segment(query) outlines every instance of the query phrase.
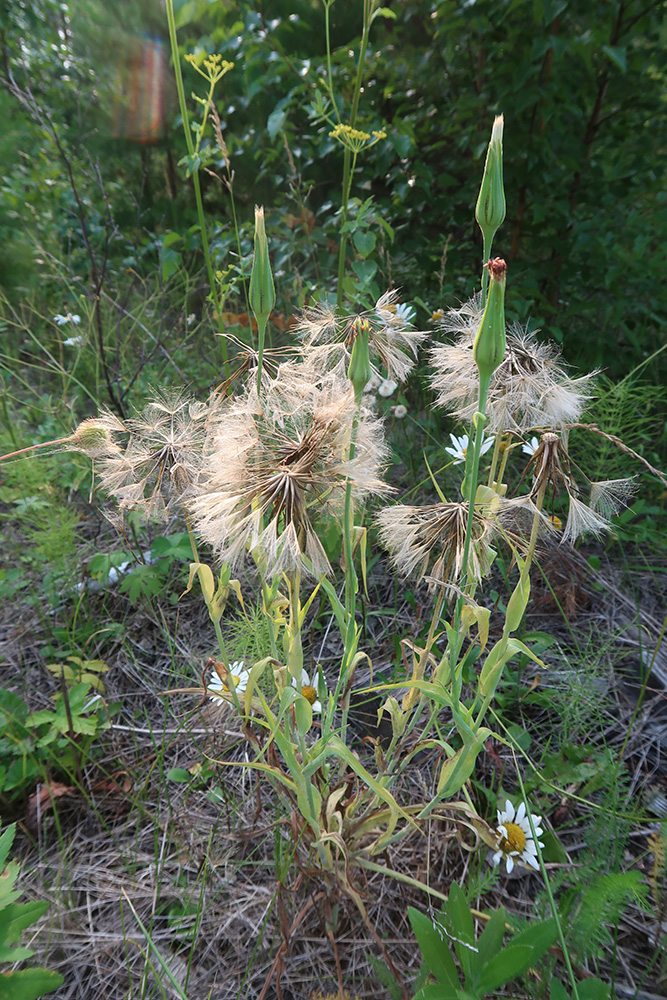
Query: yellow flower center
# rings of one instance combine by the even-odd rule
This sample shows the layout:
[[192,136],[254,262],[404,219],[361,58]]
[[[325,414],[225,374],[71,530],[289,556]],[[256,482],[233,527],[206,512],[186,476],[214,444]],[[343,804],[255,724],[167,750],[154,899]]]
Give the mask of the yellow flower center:
[[555,515],[551,515],[549,518],[556,530],[562,530],[562,521],[559,517]]
[[308,701],[312,706],[317,699],[317,693],[314,687],[307,685],[302,688],[301,693]]
[[522,853],[526,845],[526,835],[519,825],[512,823],[506,823],[505,828],[507,831],[507,837],[502,846],[504,852],[509,854],[514,851]]
[[[227,680],[232,682],[232,687],[235,688],[237,687],[240,681],[240,676],[232,674],[229,674]],[[225,690],[230,691],[230,688],[226,682],[223,682],[223,686]]]

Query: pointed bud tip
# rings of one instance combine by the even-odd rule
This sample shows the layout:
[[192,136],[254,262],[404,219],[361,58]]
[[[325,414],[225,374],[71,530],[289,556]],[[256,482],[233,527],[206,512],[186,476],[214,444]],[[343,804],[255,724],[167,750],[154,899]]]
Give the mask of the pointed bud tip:
[[504,115],[502,114],[495,117],[492,129],[491,143],[500,142],[502,144],[504,124]]

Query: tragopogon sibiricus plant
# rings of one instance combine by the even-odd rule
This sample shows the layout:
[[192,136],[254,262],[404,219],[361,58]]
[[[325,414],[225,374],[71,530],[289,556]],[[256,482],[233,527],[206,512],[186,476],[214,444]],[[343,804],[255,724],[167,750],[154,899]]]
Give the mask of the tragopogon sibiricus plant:
[[[306,310],[296,324],[300,340],[292,360],[264,365],[264,326],[276,299],[263,210],[258,208],[250,299],[259,327],[258,352],[241,358],[234,373],[207,402],[197,402],[183,390],[156,390],[141,412],[123,423],[107,414],[85,421],[58,445],[86,452],[95,460],[101,488],[123,510],[132,509],[150,518],[185,515],[194,548],[189,585],[198,577],[219,645],[203,675],[216,700],[231,704],[255,753],[249,762],[283,797],[302,871],[319,874],[327,888],[327,928],[334,948],[338,896],[351,898],[374,936],[366,911],[361,870],[381,870],[419,886],[419,881],[391,869],[386,853],[409,838],[423,838],[427,822],[442,819],[465,827],[513,865],[539,865],[538,817],[528,855],[525,825],[502,818],[497,829],[478,816],[466,784],[490,732],[485,718],[507,662],[518,654],[542,662],[516,635],[530,596],[530,567],[542,532],[567,544],[583,532],[599,533],[633,492],[631,481],[588,482],[567,453],[568,424],[576,422],[592,390],[590,377],[571,378],[552,347],[505,321],[506,264],[490,255],[494,236],[506,213],[502,180],[502,117],[494,124],[476,215],[483,233],[485,256],[480,295],[439,322],[441,331],[455,333],[455,343],[432,348],[436,402],[469,424],[443,455],[443,465],[462,470],[461,497],[448,498],[434,478],[439,500],[423,506],[389,505],[377,517],[380,537],[398,571],[428,580],[433,596],[433,616],[423,645],[403,644],[412,654],[406,679],[371,689],[382,696],[380,713],[390,717],[392,737],[368,757],[352,748],[348,723],[351,691],[360,665],[371,666],[357,614],[357,595],[366,573],[368,536],[362,521],[364,499],[391,492],[383,477],[388,454],[381,420],[363,400],[370,381],[379,378],[394,386],[408,375],[425,334],[412,328],[412,315],[390,291],[372,309],[350,317],[323,304]],[[226,650],[224,613],[231,588],[241,597],[257,578],[269,639],[266,655],[249,659],[245,649]],[[492,566],[498,545],[508,546],[518,573],[495,643],[489,647],[491,611],[476,595]],[[327,602],[341,637],[338,670],[305,667],[310,610],[317,595]],[[409,776],[416,753],[436,749],[439,761],[431,789],[415,788]],[[217,573],[199,559],[194,537],[204,540],[222,565]],[[567,504],[565,529],[558,536],[553,510]],[[521,462],[514,492],[506,481],[518,455]],[[345,574],[340,590],[334,576],[337,563]],[[523,804],[516,816],[532,816]],[[325,534],[333,522],[339,533]]]

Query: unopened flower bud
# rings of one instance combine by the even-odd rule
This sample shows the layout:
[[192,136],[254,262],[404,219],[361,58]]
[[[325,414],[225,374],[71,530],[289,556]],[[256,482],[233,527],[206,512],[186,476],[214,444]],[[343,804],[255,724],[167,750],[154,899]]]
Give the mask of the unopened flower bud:
[[255,249],[249,289],[249,301],[259,327],[264,327],[275,304],[276,297],[269,256],[268,245],[265,229],[263,207],[255,206],[255,232],[254,243]]
[[483,235],[485,248],[489,252],[494,235],[504,220],[506,211],[503,178],[503,153],[502,148],[503,126],[503,115],[495,117],[492,134],[488,148],[483,177],[477,202],[475,216]]
[[68,441],[68,449],[82,452],[90,458],[97,458],[119,452],[120,448],[114,439],[114,432],[125,432],[125,426],[111,414],[106,414],[100,417],[89,418],[80,423]]
[[493,373],[501,363],[505,354],[505,325],[504,304],[506,273],[506,262],[499,257],[487,263],[490,281],[486,305],[473,347],[473,356],[480,374],[480,381],[487,384]]
[[354,322],[353,332],[354,340],[348,372],[348,376],[354,388],[356,403],[360,404],[365,387],[371,379],[372,375],[369,353],[369,343],[370,327],[369,322],[358,317]]

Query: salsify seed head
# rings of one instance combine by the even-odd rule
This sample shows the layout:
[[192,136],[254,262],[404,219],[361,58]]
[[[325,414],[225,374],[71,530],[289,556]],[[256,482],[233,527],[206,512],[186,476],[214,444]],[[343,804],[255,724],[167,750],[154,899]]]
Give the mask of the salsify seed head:
[[175,503],[182,504],[196,480],[202,463],[202,455],[208,417],[215,405],[215,398],[210,405],[195,401],[182,389],[155,389],[148,403],[136,416],[125,421],[125,428],[129,435],[125,448],[104,457],[99,464],[100,485],[103,491],[115,498],[121,510],[134,509],[149,517],[166,521]]
[[[487,406],[488,432],[512,431],[520,435],[529,429],[539,427],[557,427],[569,422],[577,422],[592,393],[592,380],[596,373],[574,378],[568,374],[556,344],[537,340],[535,334],[515,323],[507,329],[505,355],[491,377]],[[437,394],[436,404],[448,410],[464,422],[470,421],[478,405],[479,377],[473,354],[473,346],[482,319],[481,298],[479,294],[459,309],[448,311],[436,325],[442,332],[456,335],[453,343],[437,345],[431,349],[432,374],[429,381]]]
[[420,345],[429,333],[415,330],[412,323],[413,311],[400,303],[398,292],[394,290],[385,293],[376,303],[375,308],[352,316],[341,316],[328,303],[320,303],[306,309],[297,320],[296,331],[302,340],[308,359],[323,369],[338,369],[347,371],[357,331],[362,328],[368,333],[369,351],[372,366],[378,363],[385,368],[389,379],[398,383],[403,382],[414,365]]
[[560,536],[560,544],[573,543],[582,534],[598,536],[611,528],[610,517],[627,507],[636,491],[636,483],[632,478],[600,481],[590,481],[582,474],[588,485],[589,495],[588,504],[582,498],[583,492],[576,479],[564,438],[554,432],[545,432],[533,449],[527,467],[533,478],[532,487],[528,497],[519,497],[513,502],[518,505],[533,502],[538,495],[546,496],[548,490],[556,496],[565,494],[568,510],[565,526]]
[[[235,564],[249,549],[267,577],[299,569],[319,577],[330,571],[329,561],[316,530],[316,522],[341,515],[348,477],[355,497],[387,490],[379,475],[386,456],[381,421],[363,407],[357,409],[351,384],[333,373],[317,376],[310,367],[287,362],[279,367],[277,376],[258,393],[252,385],[243,396],[223,406],[214,419],[199,487],[188,505],[199,534],[216,549],[223,561]],[[356,436],[354,458],[348,458],[354,427]]]
[[[376,517],[380,541],[388,551],[394,565],[405,576],[415,575],[419,580],[427,576],[430,586],[454,584],[462,575],[465,538],[469,507],[468,501],[460,502],[441,502],[424,506],[396,505],[384,508]],[[469,580],[480,581],[490,570],[495,554],[490,544],[500,526],[487,505],[477,505],[473,516],[472,539],[468,562]]]

